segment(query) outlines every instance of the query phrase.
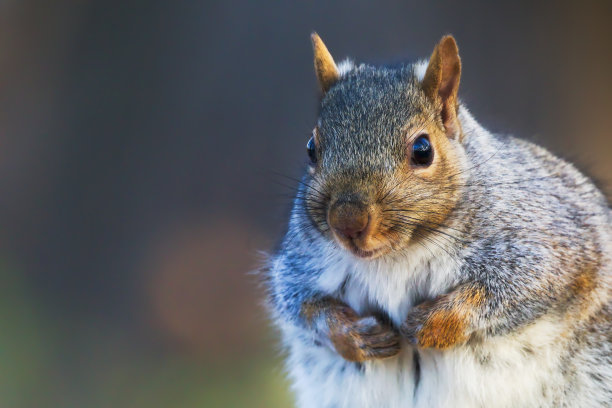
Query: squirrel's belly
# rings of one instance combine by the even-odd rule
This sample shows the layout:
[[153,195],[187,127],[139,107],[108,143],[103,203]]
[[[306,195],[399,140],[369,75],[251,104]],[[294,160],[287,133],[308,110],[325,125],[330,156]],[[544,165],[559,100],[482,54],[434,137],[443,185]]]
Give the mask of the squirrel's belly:
[[564,388],[567,383],[563,377],[562,358],[567,347],[567,340],[562,336],[563,325],[545,318],[519,333],[492,338],[481,344],[457,347],[447,350],[419,350],[419,360],[421,376],[415,391],[414,407],[475,407],[479,406],[504,408],[539,407],[558,407],[563,397]]
[[297,339],[291,344],[288,365],[299,407],[305,408],[316,407],[384,407],[429,408],[509,407],[558,406],[554,399],[561,395],[564,382],[559,366],[563,342],[546,341],[540,343],[527,340],[535,339],[543,333],[554,335],[557,328],[550,322],[541,322],[521,335],[503,337],[475,346],[462,346],[447,350],[419,350],[417,355],[413,347],[405,345],[399,355],[389,359],[359,364],[348,362],[326,347],[307,344]]
[[399,355],[390,359],[366,362],[362,364],[348,362],[327,348],[295,343],[291,348],[288,364],[288,369],[297,399],[297,406],[302,408],[321,407],[355,408],[364,407],[414,408],[414,391],[417,378],[413,356],[413,351],[407,346]]

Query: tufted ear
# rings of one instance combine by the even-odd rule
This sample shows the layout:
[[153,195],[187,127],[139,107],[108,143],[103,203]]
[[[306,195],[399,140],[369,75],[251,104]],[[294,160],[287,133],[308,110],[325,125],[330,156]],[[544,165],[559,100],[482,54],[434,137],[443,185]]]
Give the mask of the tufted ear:
[[426,95],[435,103],[440,102],[442,120],[448,137],[458,137],[461,132],[460,125],[457,118],[458,100],[457,96],[461,72],[461,63],[456,42],[452,35],[448,35],[443,37],[435,48],[431,57],[422,82],[422,87]]
[[338,69],[331,55],[323,42],[317,33],[313,32],[311,35],[314,55],[314,64],[316,76],[322,93],[325,94],[340,77]]

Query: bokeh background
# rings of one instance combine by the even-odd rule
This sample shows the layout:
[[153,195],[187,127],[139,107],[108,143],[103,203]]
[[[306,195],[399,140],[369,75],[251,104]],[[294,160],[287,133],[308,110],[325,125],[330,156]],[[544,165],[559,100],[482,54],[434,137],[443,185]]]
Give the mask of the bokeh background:
[[577,162],[605,186],[612,181],[612,2],[454,1],[318,1],[300,2],[254,1],[201,1],[1,0],[0,5],[0,407],[283,407],[291,404],[281,366],[277,338],[261,308],[262,291],[251,271],[262,261],[258,251],[272,248],[282,233],[293,187],[304,163],[305,145],[315,120],[317,98],[308,33],[317,29],[338,61],[349,55],[360,61],[383,63],[427,57],[440,36],[451,31],[459,42],[464,68],[460,95],[478,119],[490,129],[535,140]]

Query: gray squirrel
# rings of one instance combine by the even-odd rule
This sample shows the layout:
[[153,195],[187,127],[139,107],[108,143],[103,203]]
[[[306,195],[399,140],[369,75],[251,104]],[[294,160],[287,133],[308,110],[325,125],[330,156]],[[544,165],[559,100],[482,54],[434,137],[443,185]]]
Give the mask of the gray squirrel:
[[492,134],[478,124],[457,98],[462,66],[454,37],[444,36],[428,61],[391,68],[344,62],[337,65],[318,35],[313,32],[314,66],[321,92],[318,120],[306,148],[310,162],[295,197],[287,233],[264,269],[272,316],[281,332],[287,352],[287,369],[299,407],[612,407],[612,214],[605,196],[571,164],[524,140]]

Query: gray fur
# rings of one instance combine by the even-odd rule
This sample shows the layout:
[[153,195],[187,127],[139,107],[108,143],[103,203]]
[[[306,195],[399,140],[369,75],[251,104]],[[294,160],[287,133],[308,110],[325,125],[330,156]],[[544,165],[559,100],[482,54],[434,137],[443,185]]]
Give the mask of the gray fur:
[[[552,351],[555,362],[542,377],[541,394],[524,403],[521,388],[500,392],[510,401],[523,401],[504,406],[583,407],[612,406],[612,306],[610,293],[612,230],[612,215],[605,197],[592,182],[571,165],[538,146],[515,138],[491,134],[475,122],[462,105],[458,114],[464,133],[460,148],[466,161],[457,165],[462,178],[460,198],[447,218],[444,227],[447,235],[432,235],[431,252],[438,255],[435,244],[443,247],[451,262],[445,287],[435,286],[435,259],[426,259],[416,267],[423,278],[407,284],[400,315],[404,317],[415,303],[449,292],[462,285],[477,285],[486,289],[487,297],[481,313],[474,317],[471,341],[454,349],[453,354],[463,350],[485,370],[496,370],[507,362],[487,345],[502,339],[515,339],[526,362],[543,357],[546,349],[536,338],[521,336],[542,321],[563,321],[561,334]],[[361,65],[345,73],[323,98],[319,118],[322,137],[321,171],[328,183],[380,183],[400,165],[406,154],[400,132],[415,115],[428,115],[432,108],[421,93],[413,65],[392,69]],[[299,311],[306,300],[330,295],[342,299],[346,287],[358,281],[348,267],[346,274],[338,270],[338,281],[326,287],[321,286],[322,274],[339,259],[351,258],[326,232],[324,219],[314,219],[306,201],[314,188],[324,190],[326,185],[306,173],[294,203],[288,230],[279,250],[271,259],[267,271],[270,307],[290,354],[289,367],[301,407],[314,402],[299,384],[334,381],[341,386],[343,379],[365,377],[386,368],[366,364],[364,368],[340,359],[303,320]],[[445,351],[420,350],[407,343],[402,346],[411,353],[396,358],[406,371],[415,374],[418,370],[413,354],[423,357],[419,375],[413,380],[414,398],[401,403],[388,401],[388,406],[442,406],[436,396],[420,394],[435,373],[426,365],[431,353],[449,353]],[[593,275],[594,289],[579,297],[570,289],[582,269],[597,266]],[[388,263],[409,263],[413,248],[407,247],[385,256]],[[349,406],[345,396],[320,395],[319,406]],[[370,299],[364,309],[392,314],[385,305]],[[478,396],[466,390],[465,406],[477,406]],[[372,400],[386,405],[385,398],[372,389]],[[300,378],[322,373],[327,373],[328,379]],[[482,388],[500,387],[499,382],[481,384]],[[365,261],[383,266],[383,260]],[[447,384],[444,389],[453,389],[453,384]]]

